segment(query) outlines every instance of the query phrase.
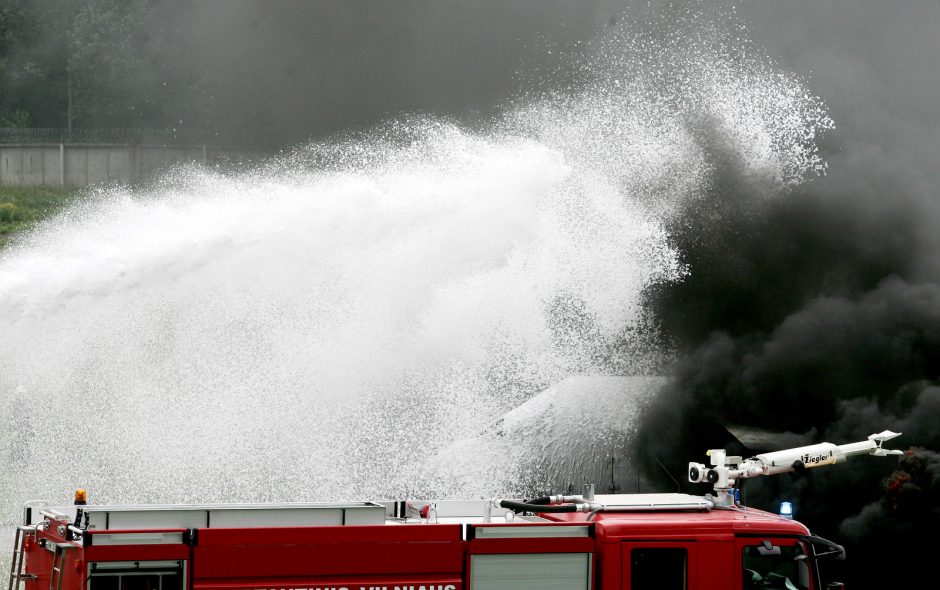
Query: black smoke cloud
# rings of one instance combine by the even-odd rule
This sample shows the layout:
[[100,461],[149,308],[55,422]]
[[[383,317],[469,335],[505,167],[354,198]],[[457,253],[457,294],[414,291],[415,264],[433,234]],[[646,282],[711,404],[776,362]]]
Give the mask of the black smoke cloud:
[[[903,1],[886,14],[883,4],[869,0],[798,1],[783,3],[760,0],[740,5],[739,15],[749,22],[749,30],[784,68],[806,75],[809,87],[826,101],[837,128],[822,140],[829,173],[785,195],[739,169],[733,159],[717,151],[711,189],[702,199],[688,203],[670,228],[671,240],[691,273],[681,280],[648,289],[648,307],[664,338],[680,351],[675,381],[646,411],[637,445],[647,474],[661,490],[675,487],[656,461],[662,461],[673,474],[684,474],[687,460],[703,460],[705,449],[726,447],[736,454],[768,450],[742,448],[725,428],[742,425],[790,434],[792,444],[853,442],[885,429],[904,433],[889,446],[910,450],[904,458],[863,458],[803,475],[748,480],[743,487],[748,504],[773,510],[781,499],[796,502],[797,517],[819,534],[847,544],[849,561],[829,566],[832,574],[854,588],[921,587],[930,576],[932,538],[940,521],[940,459],[940,194],[937,84],[940,79],[940,44],[918,32],[940,23],[940,5]],[[706,489],[687,485],[686,490],[702,494]]]
[[[733,158],[715,153],[716,172],[707,195],[688,203],[670,226],[671,239],[690,274],[677,281],[652,286],[647,292],[649,308],[663,335],[682,352],[674,383],[645,411],[638,443],[645,470],[664,490],[673,486],[657,462],[662,461],[671,473],[685,473],[685,461],[702,458],[706,449],[723,447],[745,455],[768,449],[743,449],[725,428],[741,425],[790,434],[795,444],[855,442],[887,428],[905,434],[893,444],[912,451],[903,459],[864,458],[797,478],[783,477],[748,481],[744,489],[749,505],[772,509],[781,500],[795,501],[799,518],[819,534],[846,542],[851,566],[835,573],[856,588],[898,587],[921,580],[928,553],[923,543],[938,521],[937,456],[940,442],[940,273],[937,269],[940,203],[931,175],[901,158],[867,157],[849,128],[837,140],[847,147],[829,154],[830,173],[785,195],[736,167]],[[904,559],[911,566],[889,570],[876,566],[894,559]]]

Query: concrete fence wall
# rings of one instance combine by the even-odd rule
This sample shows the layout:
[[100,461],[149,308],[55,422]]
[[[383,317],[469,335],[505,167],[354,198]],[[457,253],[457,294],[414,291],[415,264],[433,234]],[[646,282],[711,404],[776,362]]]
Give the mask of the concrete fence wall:
[[204,146],[182,147],[131,145],[77,144],[0,144],[0,184],[23,186],[84,186],[114,182],[133,184],[150,180],[161,171],[171,166],[192,163],[210,164],[216,159],[246,158],[259,159],[260,152],[226,150],[209,150]]

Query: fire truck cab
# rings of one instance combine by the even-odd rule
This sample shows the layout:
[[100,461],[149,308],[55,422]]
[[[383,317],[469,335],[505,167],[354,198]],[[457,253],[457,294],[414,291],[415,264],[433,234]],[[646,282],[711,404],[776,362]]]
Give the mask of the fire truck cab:
[[[23,525],[18,527],[9,590],[666,590],[747,589],[821,590],[816,559],[839,551],[838,546],[810,535],[806,526],[779,515],[739,506],[716,506],[709,498],[682,494],[598,495],[591,504],[606,509],[582,512],[503,511],[496,501],[422,501],[256,505],[26,506]],[[548,511],[560,503],[545,502]]]

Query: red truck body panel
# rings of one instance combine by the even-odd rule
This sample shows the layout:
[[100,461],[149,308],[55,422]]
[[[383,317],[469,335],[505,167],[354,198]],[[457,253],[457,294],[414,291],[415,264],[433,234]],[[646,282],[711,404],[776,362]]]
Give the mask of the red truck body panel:
[[[87,585],[90,576],[111,564],[147,564],[176,563],[185,579],[180,590],[472,590],[474,556],[583,555],[590,565],[590,579],[584,590],[631,590],[637,551],[674,550],[686,561],[685,590],[742,589],[742,547],[768,540],[777,545],[792,545],[809,532],[802,524],[760,510],[732,510],[601,513],[590,516],[582,513],[542,514],[536,523],[519,521],[482,524],[478,522],[419,524],[390,523],[373,525],[109,530],[76,530],[73,536],[65,522],[53,521],[36,529],[34,537],[23,545],[26,573],[37,576],[25,582],[25,590],[97,590]],[[167,590],[155,587],[125,588],[120,581],[116,590]],[[151,543],[147,534],[161,541]]]

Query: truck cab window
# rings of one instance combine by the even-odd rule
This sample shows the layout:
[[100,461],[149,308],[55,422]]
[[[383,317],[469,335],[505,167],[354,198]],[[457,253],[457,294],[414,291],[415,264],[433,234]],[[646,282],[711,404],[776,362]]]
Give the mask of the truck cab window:
[[631,551],[631,590],[687,590],[687,551],[683,548],[636,548]]
[[779,546],[774,546],[774,552],[766,551],[761,545],[754,545],[743,548],[743,590],[756,590],[760,589],[779,590],[810,590],[810,574],[808,561],[801,545]]

